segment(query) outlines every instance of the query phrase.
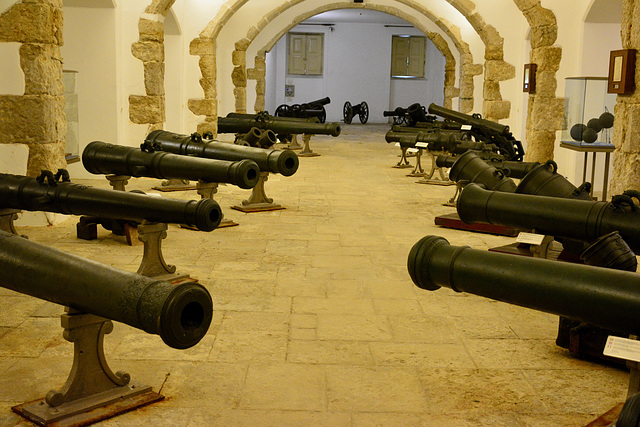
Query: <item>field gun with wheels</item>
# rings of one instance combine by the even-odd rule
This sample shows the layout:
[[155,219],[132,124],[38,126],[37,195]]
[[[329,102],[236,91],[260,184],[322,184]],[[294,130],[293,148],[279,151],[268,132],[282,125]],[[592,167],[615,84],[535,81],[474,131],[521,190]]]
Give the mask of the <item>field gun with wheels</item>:
[[524,157],[524,150],[521,142],[515,139],[509,129],[509,126],[488,120],[484,119],[478,114],[469,115],[439,106],[433,103],[428,106],[428,112],[439,116],[445,119],[459,123],[465,127],[469,127],[471,131],[478,135],[478,138],[488,143],[493,143],[503,151],[508,154],[504,159],[514,161],[522,161]]
[[325,123],[326,119],[326,112],[325,105],[327,105],[331,102],[329,97],[323,98],[306,103],[289,105],[287,104],[283,104],[277,107],[274,113],[274,116],[279,117],[306,118],[317,118],[320,123]]
[[73,363],[67,381],[60,389],[48,391],[45,398],[11,407],[13,411],[40,425],[86,425],[163,399],[162,395],[152,391],[151,387],[131,380],[130,374],[122,371],[113,372],[107,363],[104,352],[104,336],[113,330],[113,320],[161,337],[165,344],[176,349],[186,349],[195,345],[205,336],[211,323],[213,314],[213,302],[206,288],[195,282],[171,283],[124,271],[32,242],[19,236],[0,231],[0,286],[18,292],[55,303],[67,307],[61,317],[65,339],[74,345]]
[[343,107],[343,119],[345,124],[351,124],[354,116],[358,115],[360,123],[365,124],[367,123],[369,116],[369,108],[367,102],[363,101],[359,104],[352,104],[348,101],[346,101]]

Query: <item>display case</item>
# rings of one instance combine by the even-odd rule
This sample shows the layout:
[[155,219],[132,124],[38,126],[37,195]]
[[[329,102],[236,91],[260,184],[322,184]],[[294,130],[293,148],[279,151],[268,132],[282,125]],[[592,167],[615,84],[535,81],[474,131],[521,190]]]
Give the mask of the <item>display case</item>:
[[76,90],[76,83],[77,71],[69,70],[63,70],[63,78],[65,102],[65,113],[67,121],[67,126],[65,156],[68,163],[73,163],[79,161],[79,141],[78,132],[79,128],[78,115],[78,94]]
[[561,138],[562,142],[581,146],[604,145],[611,145],[612,141],[613,114],[616,101],[616,94],[607,93],[608,81],[606,77],[572,77],[565,80],[565,95],[563,128]]

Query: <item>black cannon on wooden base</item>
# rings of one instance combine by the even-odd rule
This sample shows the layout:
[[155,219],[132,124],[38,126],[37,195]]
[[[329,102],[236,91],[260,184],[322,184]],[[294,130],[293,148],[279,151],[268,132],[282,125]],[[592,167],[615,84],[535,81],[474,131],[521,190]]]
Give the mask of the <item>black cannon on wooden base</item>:
[[58,390],[50,390],[45,398],[12,407],[14,411],[40,425],[87,425],[162,399],[161,395],[152,391],[151,387],[133,382],[129,374],[123,371],[113,372],[106,363],[103,344],[104,336],[112,331],[114,320],[161,337],[165,344],[176,349],[187,349],[197,344],[207,333],[213,314],[213,302],[206,288],[196,282],[170,283],[127,272],[35,243],[18,236],[0,231],[0,286],[67,307],[61,319],[65,338],[74,344],[73,365],[66,383]]
[[260,169],[256,163],[247,159],[233,162],[221,160],[178,155],[164,152],[149,153],[134,147],[127,147],[96,141],[88,144],[85,148],[82,155],[82,161],[86,170],[94,174],[104,174],[125,175],[137,177],[150,177],[162,179],[175,178],[208,182],[229,183],[245,189],[251,188],[257,184]]
[[366,124],[368,120],[369,116],[369,108],[367,102],[363,101],[359,104],[352,104],[348,101],[346,101],[343,107],[343,121],[347,124],[351,124],[354,116],[358,115],[359,120],[362,124]]
[[142,146],[144,151],[163,151],[177,154],[231,161],[236,161],[247,159],[254,161],[262,171],[282,174],[284,176],[291,176],[297,171],[299,164],[298,156],[292,150],[273,150],[250,147],[204,139],[199,134],[183,135],[161,130],[152,131],[146,138]]
[[326,122],[326,110],[324,106],[331,102],[329,97],[323,98],[306,103],[289,105],[283,104],[277,107],[274,113],[274,116],[279,117],[308,118],[317,118],[321,124]]
[[393,117],[393,125],[405,125],[411,127],[427,123],[433,123],[436,121],[436,117],[432,115],[428,115],[425,107],[418,103],[415,103],[406,108],[397,107],[393,110],[388,110],[383,112],[383,117]]
[[0,206],[4,208],[52,212],[65,214],[84,215],[123,220],[173,223],[191,226],[203,231],[211,231],[216,228],[221,218],[221,210],[217,202],[210,200],[189,201],[150,196],[138,193],[101,189],[72,183],[68,181],[56,181],[51,174],[44,174],[37,178],[6,174],[0,174]]
[[477,138],[489,143],[493,143],[506,153],[505,159],[513,161],[522,161],[524,157],[524,150],[521,142],[515,139],[510,131],[509,126],[488,120],[484,119],[478,114],[469,115],[439,106],[433,103],[428,106],[429,114],[435,114],[448,120],[453,121],[470,128],[477,136]]

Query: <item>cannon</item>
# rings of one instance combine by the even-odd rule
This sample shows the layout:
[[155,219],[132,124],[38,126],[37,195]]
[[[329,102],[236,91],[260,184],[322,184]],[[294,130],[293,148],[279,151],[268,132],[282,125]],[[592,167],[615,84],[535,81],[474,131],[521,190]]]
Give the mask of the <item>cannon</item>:
[[127,272],[35,243],[15,235],[0,231],[0,271],[0,286],[12,290],[76,309],[81,312],[92,314],[124,323],[149,333],[159,335],[168,346],[180,349],[192,347],[202,339],[208,330],[212,317],[212,300],[207,290],[201,285],[194,282],[173,284]]
[[436,290],[443,286],[458,292],[466,292],[500,301],[566,317],[623,333],[640,334],[640,275],[631,272],[527,257],[516,256],[450,245],[446,239],[436,236],[425,236],[413,246],[408,257],[407,267],[413,283],[425,290]]
[[325,97],[308,103],[288,105],[287,104],[283,104],[277,107],[274,114],[277,117],[309,118],[314,117],[318,119],[320,123],[325,123],[326,119],[326,110],[324,106],[330,103],[330,97]]
[[428,112],[468,127],[481,139],[486,142],[496,144],[505,154],[506,160],[517,161],[522,161],[524,157],[524,150],[521,142],[515,139],[510,131],[509,126],[488,120],[482,118],[480,114],[469,115],[439,106],[433,103],[428,106]]
[[184,155],[231,161],[239,161],[245,159],[253,160],[262,171],[282,174],[284,176],[291,176],[297,171],[299,164],[298,156],[292,150],[282,150],[262,149],[215,141],[203,140],[199,134],[183,135],[161,130],[157,130],[150,133],[143,144],[143,151],[161,151]]
[[137,177],[150,177],[162,179],[171,178],[177,178],[189,180],[200,180],[207,182],[229,183],[244,189],[251,189],[257,184],[260,170],[256,163],[247,159],[233,162],[221,160],[178,155],[164,152],[149,153],[133,147],[120,146],[99,141],[94,141],[87,145],[82,154],[82,162],[86,170],[94,174],[106,174],[125,175]]
[[369,116],[369,111],[368,104],[364,101],[359,104],[352,105],[349,101],[346,101],[343,107],[343,117],[344,123],[349,124],[351,123],[354,116],[358,115],[359,120],[362,124],[366,124],[368,120]]
[[537,233],[561,237],[586,242],[592,242],[609,233],[617,231],[631,249],[636,253],[640,252],[640,211],[633,199],[640,200],[640,193],[629,190],[607,202],[504,192],[487,190],[474,183],[469,183],[461,191],[457,204],[457,212],[463,222],[469,224],[479,222],[528,229],[535,229]]
[[4,208],[54,212],[65,214],[84,215],[122,220],[174,223],[195,227],[203,231],[211,231],[217,227],[222,217],[221,209],[217,202],[207,199],[196,201],[188,201],[157,197],[137,193],[94,188],[69,182],[60,182],[52,179],[53,174],[47,179],[45,173],[37,178],[5,174],[0,174],[0,205]]
[[[476,152],[475,155],[483,159],[486,163],[495,168],[503,171],[504,174],[510,178],[521,179],[537,166],[541,163],[535,162],[520,162],[500,160],[496,158],[484,158]],[[436,163],[438,167],[445,167],[450,168],[462,157],[439,155],[436,159]]]
[[474,141],[464,132],[446,131],[438,132],[420,131],[415,133],[409,132],[397,132],[392,129],[385,134],[385,139],[387,143],[398,142],[402,146],[406,148],[415,148],[420,143],[428,144],[426,148],[430,151],[447,151],[453,154],[459,154],[464,153],[470,150],[487,151],[498,150],[494,145]]
[[[257,128],[251,128],[251,130],[245,134],[237,134],[234,143],[235,144],[249,147],[267,149],[272,147],[277,141],[277,136],[272,130],[261,130]],[[209,132],[205,132],[204,137],[210,140],[213,140],[213,135]]]
[[267,129],[271,130],[277,134],[287,135],[294,134],[321,134],[330,135],[336,137],[341,133],[341,126],[337,123],[315,123],[305,119],[298,119],[274,117],[264,112],[253,115],[235,115],[232,113],[224,117],[218,117],[218,133],[247,133],[254,127],[260,129]]
[[428,115],[425,107],[418,103],[415,103],[406,108],[398,107],[393,110],[383,112],[383,116],[388,117],[393,117],[393,125],[406,125],[410,127],[436,122],[436,117],[432,115]]

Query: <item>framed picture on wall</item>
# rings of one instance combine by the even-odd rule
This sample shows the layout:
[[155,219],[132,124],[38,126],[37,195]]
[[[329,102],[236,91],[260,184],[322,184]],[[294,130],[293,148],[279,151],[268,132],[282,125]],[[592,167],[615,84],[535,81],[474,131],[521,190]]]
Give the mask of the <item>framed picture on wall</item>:
[[635,83],[634,81],[636,52],[634,49],[623,49],[623,50],[610,51],[610,58],[607,93],[627,94],[635,91]]

